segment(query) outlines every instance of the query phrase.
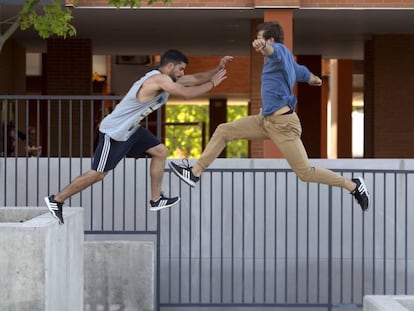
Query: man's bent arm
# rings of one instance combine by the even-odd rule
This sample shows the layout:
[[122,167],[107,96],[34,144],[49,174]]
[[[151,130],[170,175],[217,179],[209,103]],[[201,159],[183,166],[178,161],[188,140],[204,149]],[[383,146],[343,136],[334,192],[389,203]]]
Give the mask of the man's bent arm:
[[171,78],[167,76],[160,75],[159,77],[155,77],[159,88],[169,93],[170,95],[186,99],[194,98],[206,93],[218,85],[227,78],[226,74],[226,70],[221,70],[212,76],[209,80],[202,84],[191,86],[185,86],[179,83],[173,82]]

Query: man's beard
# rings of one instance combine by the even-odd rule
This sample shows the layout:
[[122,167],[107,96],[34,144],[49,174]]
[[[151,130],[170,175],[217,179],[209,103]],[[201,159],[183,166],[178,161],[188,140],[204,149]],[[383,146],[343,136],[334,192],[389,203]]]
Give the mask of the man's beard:
[[170,76],[174,82],[177,82],[177,79],[175,75],[170,75]]

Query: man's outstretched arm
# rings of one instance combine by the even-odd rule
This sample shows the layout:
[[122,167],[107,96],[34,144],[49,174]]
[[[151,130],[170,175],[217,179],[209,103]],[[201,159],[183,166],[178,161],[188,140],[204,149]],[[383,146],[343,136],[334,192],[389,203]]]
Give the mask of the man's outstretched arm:
[[181,78],[177,80],[178,83],[185,86],[194,86],[203,84],[211,80],[214,75],[225,68],[228,62],[233,60],[233,56],[226,56],[222,57],[218,65],[214,68],[210,70],[203,72],[187,75],[182,76]]

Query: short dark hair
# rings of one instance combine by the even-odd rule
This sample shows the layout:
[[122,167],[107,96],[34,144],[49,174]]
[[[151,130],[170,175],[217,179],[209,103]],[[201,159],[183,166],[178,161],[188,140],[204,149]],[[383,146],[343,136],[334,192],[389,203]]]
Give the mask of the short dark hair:
[[186,56],[181,52],[177,50],[173,49],[171,49],[167,51],[161,56],[160,65],[160,67],[167,65],[168,63],[172,63],[177,64],[183,62],[186,64],[188,64],[188,60]]
[[256,34],[260,32],[260,31],[264,31],[263,34],[263,38],[266,40],[272,38],[277,42],[283,44],[284,42],[284,32],[282,26],[276,21],[274,22],[267,22],[259,24],[256,28]]

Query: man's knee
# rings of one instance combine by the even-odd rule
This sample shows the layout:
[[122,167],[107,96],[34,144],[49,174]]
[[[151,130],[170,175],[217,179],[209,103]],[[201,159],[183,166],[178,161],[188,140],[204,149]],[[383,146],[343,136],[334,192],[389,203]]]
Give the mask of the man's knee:
[[303,182],[313,182],[315,168],[313,167],[308,167],[308,168],[300,170],[295,171],[296,174],[299,179]]
[[162,144],[157,145],[157,146],[150,149],[150,153],[153,157],[166,158],[167,158],[169,152],[167,147],[163,144]]
[[226,132],[227,131],[228,123],[222,123],[218,125],[215,131],[216,132],[220,134],[222,134]]
[[225,140],[227,140],[229,135],[228,136],[229,131],[229,127],[228,123],[222,123],[218,125],[213,134],[213,136],[220,137],[224,139]]
[[104,179],[107,174],[107,172],[99,172],[97,177],[98,181],[100,181]]
[[93,173],[94,178],[94,182],[98,182],[104,179],[107,174],[107,172],[100,172],[93,170],[91,170],[92,175]]

